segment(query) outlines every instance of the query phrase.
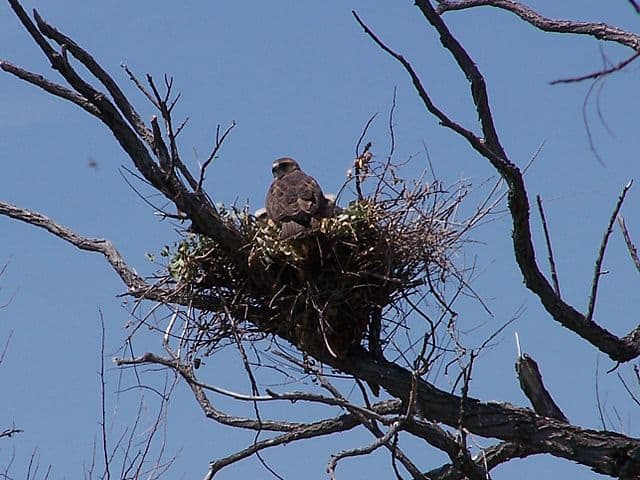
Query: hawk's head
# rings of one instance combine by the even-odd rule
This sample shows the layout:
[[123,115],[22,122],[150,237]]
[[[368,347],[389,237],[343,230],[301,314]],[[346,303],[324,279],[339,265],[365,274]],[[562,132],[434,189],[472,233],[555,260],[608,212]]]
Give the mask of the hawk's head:
[[294,159],[286,157],[277,159],[272,166],[272,171],[274,178],[279,179],[285,175],[289,173],[300,169],[299,165]]

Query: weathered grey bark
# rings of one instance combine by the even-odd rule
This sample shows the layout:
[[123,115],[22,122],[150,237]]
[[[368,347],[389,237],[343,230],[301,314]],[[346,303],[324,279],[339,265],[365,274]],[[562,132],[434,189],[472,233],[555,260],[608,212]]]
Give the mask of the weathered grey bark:
[[534,409],[538,414],[559,420],[563,422],[569,423],[569,421],[561,410],[557,405],[544,385],[538,366],[534,359],[526,354],[524,354],[517,359],[515,366],[521,388],[532,404]]

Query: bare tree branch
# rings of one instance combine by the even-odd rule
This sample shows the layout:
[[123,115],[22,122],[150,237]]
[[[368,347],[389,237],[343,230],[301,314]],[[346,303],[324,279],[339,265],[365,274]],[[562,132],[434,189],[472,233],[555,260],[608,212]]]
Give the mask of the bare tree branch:
[[129,123],[141,137],[151,146],[152,138],[151,133],[119,87],[116,83],[109,75],[95,60],[90,54],[78,45],[70,38],[57,30],[57,29],[45,22],[35,9],[34,12],[34,17],[40,32],[57,43],[65,52],[69,52],[83,64],[107,89],[114,100],[117,107],[123,114]]
[[561,295],[559,281],[554,257],[552,248],[550,235],[544,211],[541,197],[537,194],[536,199],[538,208],[542,223],[548,255],[548,258],[552,280],[556,294],[560,297]]
[[106,408],[106,387],[104,366],[105,344],[105,333],[104,318],[101,310],[99,311],[101,340],[100,345],[100,368],[99,372],[100,384],[100,394],[101,416],[100,421],[101,441],[101,448],[103,456],[104,468],[106,480],[110,480],[111,476],[110,471],[110,461],[108,449],[108,434]]
[[632,260],[637,270],[640,272],[640,258],[638,255],[637,249],[634,244],[629,233],[624,220],[624,217],[618,216],[618,221],[622,231],[624,240]]
[[640,36],[603,23],[581,22],[566,20],[558,20],[545,17],[528,7],[518,2],[511,0],[450,0],[440,2],[437,11],[441,14],[453,10],[459,10],[482,6],[490,6],[510,11],[526,22],[544,31],[550,32],[575,34],[591,36],[599,40],[614,42],[627,46],[636,51],[640,51]]
[[109,240],[101,239],[93,239],[81,236],[41,214],[30,210],[21,208],[4,202],[0,202],[0,214],[13,218],[43,229],[83,250],[101,253],[109,263],[128,288],[127,294],[137,298],[142,298],[164,302],[169,298],[179,304],[191,304],[197,307],[213,307],[219,303],[219,299],[213,296],[201,297],[187,297],[180,289],[172,290],[163,289],[161,285],[150,285],[129,266],[116,248]]
[[[232,253],[241,247],[238,233],[228,228],[221,220],[212,204],[203,193],[190,191],[171,171],[167,171],[154,161],[145,145],[153,146],[153,137],[145,126],[139,121],[139,116],[128,102],[111,77],[97,64],[93,58],[72,41],[45,22],[38,14],[34,13],[38,27],[33,23],[17,0],[9,0],[11,6],[24,26],[49,60],[53,68],[59,72],[77,93],[88,100],[99,112],[98,118],[109,128],[141,174],[157,189],[176,205],[179,210],[187,213],[194,225],[196,230],[217,240]],[[66,55],[67,49],[105,86],[114,99],[116,106],[111,102],[106,94],[95,89],[75,71],[68,61]],[[62,54],[56,52],[44,37],[43,33],[63,46]]]
[[285,444],[302,439],[309,439],[332,434],[349,430],[359,425],[352,415],[344,415],[332,419],[328,419],[303,425],[284,434],[254,443],[245,449],[241,450],[221,459],[211,462],[205,480],[209,480],[213,478],[215,474],[225,467],[251,456],[262,450],[272,447]]
[[218,125],[216,129],[215,144],[209,156],[202,165],[200,169],[200,177],[195,188],[196,192],[201,191],[204,182],[206,169],[215,158],[219,151],[226,138],[231,132],[236,125],[233,121],[225,130],[221,136],[220,131],[220,125]]
[[[163,167],[165,171],[173,173],[176,166],[186,180],[188,184],[195,193],[200,193],[196,181],[181,159],[179,153],[176,140],[177,136],[187,122],[188,117],[183,123],[175,132],[173,126],[172,111],[180,97],[178,93],[172,101],[171,99],[173,82],[173,78],[169,78],[165,75],[166,94],[161,96],[151,75],[147,74],[147,81],[151,88],[154,96],[153,104],[158,106],[165,124],[170,147],[170,155],[168,152],[166,157],[170,157],[170,161],[166,162]],[[154,138],[157,139],[162,137],[154,132]],[[161,157],[160,164],[163,165]]]
[[[357,414],[352,413],[333,418],[306,424],[283,422],[277,422],[265,420],[257,421],[226,416],[214,408],[204,393],[202,385],[196,380],[190,367],[173,360],[167,359],[148,353],[136,359],[116,359],[117,365],[135,365],[149,363],[164,365],[174,370],[182,376],[190,386],[206,416],[221,423],[253,429],[284,431],[284,434],[257,442],[243,450],[211,463],[209,471],[205,478],[210,479],[221,469],[267,448],[302,439],[312,438],[349,430],[361,424]],[[372,406],[372,410],[368,411],[340,399],[332,402],[326,397],[315,396],[302,392],[296,392],[288,394],[278,394],[271,392],[269,397],[245,397],[244,400],[285,400],[294,401],[303,400],[320,401],[331,405],[348,406],[349,410],[356,408],[358,412],[367,416],[372,415],[377,419],[387,423],[381,415],[398,412],[400,406],[399,402],[383,402]]]
[[164,358],[151,353],[147,353],[140,357],[133,359],[113,359],[117,366],[136,365],[148,363],[159,364],[172,369],[182,376],[186,380],[205,416],[221,424],[253,430],[290,431],[305,425],[304,424],[288,422],[272,421],[268,421],[264,420],[260,422],[256,420],[228,415],[216,409],[210,401],[203,389],[194,377],[190,366],[184,365],[177,361]]
[[332,480],[336,480],[335,469],[339,461],[345,458],[357,456],[367,455],[389,442],[401,427],[401,422],[395,422],[384,435],[378,438],[368,446],[345,450],[334,455],[332,457],[327,466],[327,472]]
[[[603,432],[579,428],[553,419],[537,415],[528,410],[494,402],[484,403],[470,397],[466,399],[447,393],[419,379],[416,385],[418,411],[424,416],[456,427],[459,423],[460,405],[464,401],[464,413],[463,424],[466,429],[478,435],[525,443],[530,451],[536,453],[546,453],[573,460],[588,466],[600,473],[630,479],[640,471],[640,453],[640,441],[612,432]],[[348,365],[340,363],[326,352],[324,358],[318,353],[319,360],[368,381],[375,379],[392,395],[406,402],[412,376],[410,372],[390,362],[380,359],[374,359],[365,351],[350,357]],[[207,416],[225,424],[231,424],[245,428],[258,428],[254,421],[246,419],[230,419],[213,408],[201,389],[196,384],[188,382]],[[146,362],[161,363],[176,369],[176,363],[148,353],[136,360],[118,360],[117,364],[142,363]],[[180,366],[178,373],[189,376],[189,366]],[[266,429],[274,425],[264,421],[261,428]],[[604,444],[609,446],[604,451],[595,446]],[[572,444],[572,451],[567,451],[566,444]],[[518,424],[517,432],[510,427]]]
[[[404,424],[406,421],[406,416],[396,417],[387,421],[379,422],[385,424],[389,427],[387,433],[383,432],[376,423],[377,419],[357,408],[351,406],[347,406],[347,410],[357,418],[363,426],[369,430],[378,441],[389,450],[392,456],[392,460],[398,459],[414,479],[422,479],[423,477],[419,469],[398,446],[396,441],[391,442],[389,439],[395,437],[397,440],[398,431],[400,427],[394,428],[397,423]],[[340,393],[320,372],[316,372],[317,377],[323,387],[331,392],[337,399],[346,400]],[[371,411],[372,407],[369,406],[368,410]],[[390,434],[391,429],[395,432]],[[330,462],[331,465],[335,457]]]
[[401,63],[410,76],[415,87],[426,108],[440,121],[441,125],[451,129],[465,138],[477,149],[483,149],[481,142],[473,133],[455,122],[434,104],[426,90],[423,86],[419,77],[409,62],[401,55],[391,49],[379,39],[376,35],[360,18],[354,10],[353,13],[355,19],[378,46]]
[[548,83],[551,85],[571,83],[575,83],[587,80],[594,80],[599,78],[621,70],[623,69],[634,61],[640,56],[640,52],[637,52],[625,60],[620,62],[612,67],[604,69],[588,74],[580,76],[554,80]]
[[623,190],[618,199],[612,213],[602,240],[594,268],[594,273],[586,318],[587,321],[591,322],[593,315],[597,296],[597,292],[600,278],[603,274],[602,269],[602,265],[609,238],[613,230],[614,223],[622,206],[627,193],[633,183],[631,181],[624,186]]
[[[471,397],[465,399],[445,392],[418,378],[416,393],[417,409],[425,419],[431,419],[455,427],[459,424],[460,404],[464,402],[464,417],[462,421],[464,428],[480,436],[497,438],[506,441],[523,443],[535,453],[546,453],[563,458],[568,458],[590,467],[598,473],[630,479],[640,474],[640,440],[615,433],[584,429],[536,414],[532,411],[497,402],[482,402]],[[406,402],[409,396],[412,374],[404,368],[382,359],[373,360],[367,352],[351,355],[348,364],[334,365],[364,380],[375,381],[391,395]],[[607,450],[596,447],[607,444]],[[571,452],[567,451],[566,445],[572,445]],[[513,430],[512,425],[518,425],[517,429]]]
[[[576,333],[606,354],[613,360],[623,362],[628,361],[640,355],[640,326],[621,339],[594,322],[561,299],[539,268],[531,236],[529,203],[523,177],[519,168],[509,160],[499,140],[493,121],[484,80],[478,68],[468,54],[450,32],[440,16],[428,0],[417,0],[416,4],[428,22],[438,31],[443,46],[450,51],[458,65],[470,82],[473,101],[482,127],[484,138],[478,137],[471,131],[455,123],[436,107],[422,85],[420,80],[409,62],[384,44],[354,12],[356,19],[378,46],[401,63],[410,76],[418,94],[429,111],[440,120],[442,125],[455,131],[467,140],[471,146],[489,161],[507,183],[509,189],[508,204],[513,223],[513,241],[515,257],[528,288],[539,297],[544,307],[557,322]],[[610,35],[607,39],[624,43],[627,33],[614,29],[605,29]],[[516,2],[497,0],[492,4],[516,8]],[[474,1],[458,3],[467,7],[481,5]],[[610,32],[620,32],[617,37]],[[632,44],[637,44],[637,37]]]
[[[479,468],[485,468],[489,471],[501,464],[516,458],[524,458],[539,453],[534,451],[528,446],[518,443],[503,442],[497,445],[486,448],[477,454],[473,459]],[[425,475],[432,480],[466,480],[466,475],[451,463],[443,466],[425,473]]]
[[91,103],[87,99],[73,91],[63,86],[50,81],[42,76],[25,70],[6,61],[0,61],[0,68],[5,71],[12,74],[25,81],[41,88],[51,94],[69,101],[79,106],[96,117],[100,118],[100,111]]
[[110,241],[102,239],[91,239],[80,236],[63,226],[58,224],[41,214],[6,203],[0,201],[0,215],[4,215],[47,230],[54,235],[70,243],[83,250],[101,253],[106,259],[130,290],[138,291],[151,288],[142,278],[132,269],[127,265],[123,258]]
[[[485,470],[483,462],[477,462],[472,459],[466,447],[459,441],[452,437],[453,436],[437,425],[413,418],[411,421],[407,423],[406,430],[416,436],[423,439],[429,444],[446,453],[452,461],[453,468],[457,471],[465,478],[471,480],[486,480],[490,478],[488,470]],[[432,472],[428,472],[424,477],[432,479]]]

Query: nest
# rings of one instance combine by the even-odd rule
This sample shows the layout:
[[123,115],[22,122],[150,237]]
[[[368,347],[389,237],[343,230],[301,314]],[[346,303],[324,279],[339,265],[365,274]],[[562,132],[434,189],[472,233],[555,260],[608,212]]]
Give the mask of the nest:
[[333,217],[324,219],[303,237],[290,240],[280,240],[278,227],[258,219],[244,209],[219,207],[219,212],[227,225],[241,234],[245,247],[238,252],[226,252],[214,239],[190,233],[172,249],[165,249],[163,255],[169,259],[167,279],[176,284],[175,288],[198,299],[200,314],[188,333],[194,355],[208,355],[227,344],[241,340],[254,340],[273,335],[285,339],[303,352],[328,354],[344,360],[354,346],[367,345],[370,351],[381,352],[388,337],[380,338],[387,326],[383,320],[383,312],[424,285],[445,281],[450,269],[450,256],[460,238],[460,231],[450,222],[460,198],[459,191],[453,194],[444,191],[439,183],[408,183],[380,174],[376,189],[369,197],[353,201],[343,209],[337,209]]

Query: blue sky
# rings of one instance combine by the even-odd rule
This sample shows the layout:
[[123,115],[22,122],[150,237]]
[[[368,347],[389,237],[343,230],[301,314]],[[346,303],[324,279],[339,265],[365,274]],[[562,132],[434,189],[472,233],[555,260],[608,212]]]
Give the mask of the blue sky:
[[[397,158],[414,157],[416,171],[426,168],[425,144],[437,174],[446,185],[462,179],[478,186],[495,175],[488,163],[426,113],[402,68],[370,42],[350,14],[353,8],[387,43],[411,60],[435,102],[453,118],[478,131],[466,81],[411,2],[138,2],[52,0],[24,3],[88,49],[121,84],[147,120],[154,113],[120,68],[122,61],[138,74],[174,75],[176,89],[183,93],[176,115],[191,117],[180,143],[183,159],[194,168],[207,157],[218,124],[238,123],[207,177],[206,188],[215,201],[262,206],[273,158],[291,155],[330,192],[342,185],[362,128],[372,113],[381,113],[370,134],[374,153],[387,150],[386,116],[397,87]],[[598,118],[596,100],[588,101],[585,112],[604,167],[590,150],[583,117],[583,105],[589,85],[549,86],[551,80],[601,69],[601,54],[595,40],[542,33],[507,14],[489,9],[449,13],[445,18],[485,75],[498,130],[512,160],[524,167],[539,148],[541,152],[525,176],[530,196],[543,195],[564,296],[579,309],[586,310],[595,256],[610,212],[623,185],[640,174],[638,124],[637,67],[607,80],[600,93],[600,109],[612,136]],[[8,262],[7,272],[0,280],[0,304],[11,301],[0,313],[0,345],[13,333],[5,360],[0,367],[0,428],[15,422],[26,433],[0,444],[0,470],[15,450],[14,472],[21,472],[34,448],[38,449],[42,466],[53,464],[52,478],[77,478],[91,459],[92,443],[98,431],[100,339],[99,308],[107,326],[107,385],[115,430],[131,423],[139,397],[131,371],[121,375],[109,361],[127,336],[128,311],[117,297],[123,286],[101,256],[80,251],[31,226],[0,218],[0,264]],[[154,271],[145,256],[178,238],[171,224],[160,221],[123,180],[118,169],[131,164],[108,131],[86,113],[4,74],[0,76],[0,199],[43,213],[85,236],[109,238],[136,270],[146,275]],[[596,371],[608,428],[638,436],[638,413],[605,357],[551,320],[523,285],[511,251],[510,222],[502,207],[493,221],[471,232],[474,243],[458,257],[461,263],[477,261],[479,273],[474,286],[495,314],[489,318],[476,303],[466,301],[458,308],[469,345],[475,345],[522,309],[519,318],[477,362],[471,393],[478,398],[528,406],[514,375],[515,347],[512,333],[518,332],[525,350],[537,360],[549,389],[573,424],[601,429],[595,394]],[[206,421],[183,384],[178,386],[168,408],[168,451],[182,450],[168,478],[201,478],[208,462],[250,444],[253,436]],[[620,336],[633,329],[638,273],[632,268],[619,231],[614,232],[607,254],[596,320]],[[285,478],[322,478],[329,453],[371,442],[369,435],[360,431],[342,437],[289,445],[264,454]],[[637,28],[638,18],[626,2],[537,2],[528,3],[549,16],[611,22],[623,28]],[[0,57],[57,79],[6,3],[0,7]],[[601,478],[587,469],[545,456],[505,464],[493,472],[493,479],[535,479],[545,474],[578,479]],[[206,381],[241,391],[249,391],[234,353],[207,360]],[[339,478],[385,478],[393,475],[385,453],[344,462],[338,468]],[[254,458],[220,472],[221,479],[269,477]],[[640,240],[639,196],[634,186],[622,211],[632,233]],[[332,412],[281,405],[272,408],[273,415],[315,418]],[[419,465],[426,470],[441,465],[445,457],[407,441],[407,451],[421,451]],[[532,214],[539,263],[546,258],[538,217]],[[604,46],[604,52],[615,62],[628,53],[616,46]],[[159,348],[159,338],[150,333],[139,348]],[[222,408],[241,413],[244,408],[216,398]],[[158,383],[163,375],[147,371],[145,381]],[[631,381],[630,364],[617,371]],[[437,384],[446,389],[451,379],[442,377]],[[156,399],[145,393],[150,406]]]

